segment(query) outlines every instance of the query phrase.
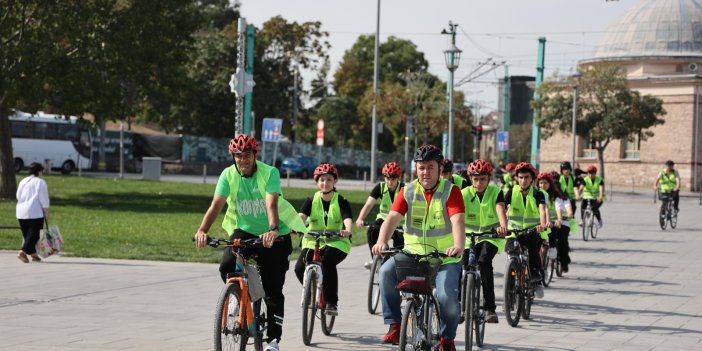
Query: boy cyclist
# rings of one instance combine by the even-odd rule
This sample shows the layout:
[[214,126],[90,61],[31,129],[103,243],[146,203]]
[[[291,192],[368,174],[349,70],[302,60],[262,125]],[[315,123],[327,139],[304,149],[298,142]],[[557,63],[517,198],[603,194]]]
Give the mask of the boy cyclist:
[[597,167],[591,165],[586,168],[587,176],[584,177],[579,189],[580,194],[582,194],[581,213],[581,217],[584,221],[584,212],[589,202],[591,204],[593,212],[598,221],[598,228],[602,228],[603,222],[599,209],[604,200],[604,179],[597,175]]
[[[469,165],[468,172],[473,185],[462,190],[463,199],[466,211],[465,222],[466,232],[485,232],[495,228],[498,236],[503,237],[506,233],[507,221],[505,213],[505,204],[504,195],[500,188],[493,184],[489,184],[492,177],[493,169],[489,162],[479,159]],[[499,239],[478,239],[476,241],[475,250],[482,279],[482,285],[484,296],[484,307],[486,311],[486,323],[498,323],[498,317],[495,311],[496,307],[495,300],[493,267],[492,262],[496,254],[503,252],[505,245],[505,240]],[[467,263],[468,251],[471,243],[466,239],[466,252],[464,252],[464,264]]]
[[676,214],[679,210],[679,191],[681,182],[680,177],[678,171],[674,169],[674,163],[671,159],[665,162],[666,167],[660,171],[656,179],[654,186],[655,191],[660,185],[660,190],[661,194],[666,193],[671,193],[674,203],[674,207]]
[[564,160],[560,165],[561,174],[560,174],[559,178],[554,178],[554,181],[558,181],[560,185],[560,189],[567,195],[570,201],[573,213],[575,213],[576,207],[576,203],[579,196],[579,183],[578,179],[572,173],[572,168],[570,162]]

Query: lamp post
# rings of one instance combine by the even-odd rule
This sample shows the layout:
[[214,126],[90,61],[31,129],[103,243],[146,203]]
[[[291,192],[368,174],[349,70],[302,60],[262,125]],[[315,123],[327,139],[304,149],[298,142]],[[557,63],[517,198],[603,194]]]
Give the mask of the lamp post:
[[577,103],[578,87],[579,79],[582,75],[579,73],[577,73],[572,76],[573,81],[574,79],[573,90],[573,102],[572,125],[572,166],[574,170],[576,166],[576,140],[577,136],[576,134],[577,112]]
[[449,31],[444,29],[441,33],[444,34],[451,35],[451,43],[448,49],[444,50],[444,54],[446,65],[450,73],[448,82],[449,98],[449,118],[448,133],[447,158],[453,160],[453,143],[454,137],[453,133],[454,121],[454,105],[453,101],[454,85],[454,71],[458,68],[460,61],[461,50],[455,46],[456,27],[459,26],[449,21]]

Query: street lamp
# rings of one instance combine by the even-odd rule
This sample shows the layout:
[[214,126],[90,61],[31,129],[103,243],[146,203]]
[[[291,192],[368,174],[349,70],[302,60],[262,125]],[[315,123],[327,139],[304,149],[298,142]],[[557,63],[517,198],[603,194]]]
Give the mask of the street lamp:
[[577,112],[577,97],[579,80],[582,75],[579,72],[571,76],[574,82],[573,87],[573,102],[572,125],[572,168],[575,169],[576,165],[576,134]]
[[448,85],[449,85],[449,120],[448,133],[447,158],[453,160],[453,152],[454,106],[453,100],[454,86],[454,71],[458,68],[460,61],[461,50],[455,46],[456,24],[449,22],[449,31],[443,30],[441,34],[446,34],[451,35],[451,43],[448,49],[444,50],[444,54],[446,65],[450,73]]

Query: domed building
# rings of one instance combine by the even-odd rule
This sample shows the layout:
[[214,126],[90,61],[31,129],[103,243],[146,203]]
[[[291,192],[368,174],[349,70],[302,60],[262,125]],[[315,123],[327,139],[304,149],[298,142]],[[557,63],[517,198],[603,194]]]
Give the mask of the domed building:
[[[626,69],[629,87],[641,93],[655,96],[663,100],[667,114],[663,117],[665,124],[649,129],[656,134],[647,140],[630,142],[625,140],[609,144],[604,153],[607,184],[652,187],[655,177],[669,158],[674,161],[681,177],[683,190],[700,190],[702,179],[702,128],[700,114],[702,74],[702,0],[645,0],[632,8],[608,28],[601,41],[595,50],[593,58],[579,62],[580,70],[586,69],[589,65],[603,61],[617,63]],[[543,141],[541,147],[541,163],[546,169],[557,168],[561,160],[570,160],[572,152],[572,136],[560,134]],[[591,149],[586,138],[577,137],[576,162],[582,167],[597,163],[596,150]]]

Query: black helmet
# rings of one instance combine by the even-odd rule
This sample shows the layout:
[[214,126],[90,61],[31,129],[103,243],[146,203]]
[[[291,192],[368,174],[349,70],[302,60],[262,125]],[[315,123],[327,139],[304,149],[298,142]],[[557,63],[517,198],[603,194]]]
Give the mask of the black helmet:
[[454,165],[452,161],[448,159],[444,159],[443,162],[443,171],[444,173],[449,172],[453,172]]
[[433,145],[423,145],[416,150],[413,160],[416,161],[424,161],[435,160],[441,165],[444,159],[440,149]]
[[665,165],[669,167],[673,167],[674,165],[674,161],[670,160],[667,160],[665,163]]
[[566,161],[562,161],[564,162],[561,162],[560,167],[561,170],[567,169],[572,171],[572,168],[570,162]]

